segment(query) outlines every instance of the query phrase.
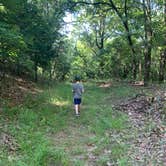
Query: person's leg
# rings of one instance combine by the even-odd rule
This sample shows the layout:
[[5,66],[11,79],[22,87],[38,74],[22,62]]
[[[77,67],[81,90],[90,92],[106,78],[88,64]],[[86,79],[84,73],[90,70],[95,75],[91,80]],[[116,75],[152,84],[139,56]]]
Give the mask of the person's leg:
[[80,109],[81,99],[74,98],[76,99],[74,99],[75,113],[76,115],[80,115]]
[[75,114],[78,115],[79,114],[78,110],[79,112],[79,108],[78,104],[75,104]]
[[78,111],[80,114],[81,102],[82,102],[80,97],[78,105]]
[[76,116],[78,113],[78,107],[77,100],[78,99],[74,98],[74,108]]
[[80,114],[80,103],[78,106],[78,111]]

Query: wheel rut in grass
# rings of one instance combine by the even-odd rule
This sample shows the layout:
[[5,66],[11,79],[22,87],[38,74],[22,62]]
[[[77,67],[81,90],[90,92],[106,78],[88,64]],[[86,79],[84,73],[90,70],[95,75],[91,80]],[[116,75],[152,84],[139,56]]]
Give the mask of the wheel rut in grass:
[[[75,121],[75,123],[74,124],[70,122],[67,129],[63,129],[65,130],[59,132],[54,135],[51,136],[51,141],[52,141],[54,146],[59,149],[63,151],[68,155],[69,159],[72,163],[82,160],[85,165],[90,165],[90,162],[92,166],[96,159],[96,155],[95,157],[92,152],[97,147],[93,144],[91,144],[89,139],[91,138],[91,139],[95,137],[96,136],[92,133],[88,131],[88,128],[82,125],[75,124],[80,120],[78,119],[77,119],[74,117],[71,119]],[[81,118],[80,116],[79,118]]]

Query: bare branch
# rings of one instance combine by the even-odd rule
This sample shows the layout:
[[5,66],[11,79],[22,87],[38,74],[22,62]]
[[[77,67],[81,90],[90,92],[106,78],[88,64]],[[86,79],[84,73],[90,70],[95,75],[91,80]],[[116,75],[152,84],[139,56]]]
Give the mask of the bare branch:
[[106,2],[97,2],[93,3],[84,1],[80,1],[72,3],[76,5],[75,6],[80,4],[85,5],[90,5],[94,6],[105,5],[110,6],[110,3]]

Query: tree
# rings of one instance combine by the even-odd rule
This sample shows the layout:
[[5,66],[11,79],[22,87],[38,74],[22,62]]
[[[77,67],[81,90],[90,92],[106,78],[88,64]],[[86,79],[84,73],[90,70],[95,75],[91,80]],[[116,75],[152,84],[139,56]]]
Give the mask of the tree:
[[[119,35],[121,35],[125,33],[126,39],[128,43],[130,49],[129,54],[131,54],[131,57],[127,57],[131,59],[132,59],[132,67],[133,79],[137,79],[138,70],[143,63],[144,63],[144,81],[147,82],[151,79],[151,73],[153,69],[151,68],[151,64],[152,52],[154,48],[154,18],[155,18],[160,14],[161,16],[161,12],[155,10],[158,9],[160,5],[163,6],[163,2],[162,4],[161,1],[153,0],[145,0],[135,1],[131,0],[117,1],[116,0],[98,1],[96,0],[92,2],[90,1],[81,1],[77,0],[73,1],[73,6],[75,5],[76,7],[81,6],[91,6],[94,11],[96,10],[101,11],[105,11],[108,13],[107,16],[111,16],[110,13],[113,12],[117,15],[111,15],[115,18],[118,17],[120,22],[120,21],[122,26],[123,24],[123,30],[122,28],[120,29],[117,26],[113,28],[118,28],[114,31],[118,31]],[[165,54],[163,50],[160,59],[160,79],[162,79],[164,71],[163,67],[165,63],[165,59],[163,55]],[[99,36],[103,39],[101,33],[98,28],[98,34],[99,34],[97,39],[99,39]],[[143,50],[144,60],[142,63],[142,58],[141,51],[138,50]],[[110,25],[110,22],[105,22],[105,26],[106,26]],[[98,43],[95,43],[100,47],[103,46]],[[99,43],[103,43],[102,40],[97,40],[101,42]],[[157,40],[157,44],[161,41]],[[163,29],[162,34],[165,33]],[[160,20],[161,25],[163,26],[163,22],[162,24]],[[89,12],[87,12],[88,16]],[[97,26],[100,27],[102,26]]]
[[[0,46],[2,55],[0,58],[1,63],[0,67],[3,68],[4,74],[6,68],[12,72],[11,65],[16,66],[17,70],[17,74],[21,74],[22,69],[29,65],[29,60],[34,64],[33,71],[31,68],[30,74],[34,73],[35,78],[36,82],[38,78],[38,68],[41,68],[46,71],[46,69],[50,73],[52,63],[51,62],[59,53],[59,49],[61,46],[62,42],[58,42],[63,40],[63,36],[60,32],[60,30],[63,25],[63,17],[65,13],[66,7],[66,1],[41,0],[37,1],[17,0],[19,1],[13,0],[6,0],[8,1],[3,0],[0,4],[0,11],[1,15],[0,16],[1,20],[0,25],[2,25],[0,29],[0,35],[1,39]],[[5,67],[5,63],[9,65]],[[27,56],[27,64],[26,62],[26,58]]]
[[19,54],[21,49],[25,49],[26,48],[26,44],[24,41],[23,36],[20,32],[19,26],[15,24],[15,20],[14,22],[13,17],[16,13],[17,7],[18,7],[16,1],[2,1],[2,3],[0,5],[1,6],[0,11],[0,20],[1,18],[0,27],[0,54],[0,67],[2,72],[3,70],[3,76],[8,69],[9,71],[9,66],[12,62],[17,60],[18,58],[18,54]]
[[[132,53],[133,65],[132,69],[133,71],[133,78],[136,79],[137,69],[136,55],[135,57],[136,53],[134,47],[134,43],[132,39],[132,35],[129,24],[129,9],[133,8],[132,7],[131,4],[134,3],[135,2],[131,2],[129,3],[128,0],[124,0],[124,6],[123,3],[116,2],[111,0],[107,1],[103,1],[99,2],[93,1],[95,2],[91,3],[84,1],[76,1],[75,3],[76,5],[79,4],[93,5],[95,8],[97,5],[100,9],[100,6],[105,7],[106,7],[105,11],[111,11],[113,10],[117,15],[121,21],[123,25],[126,32],[126,38],[130,47]],[[130,6],[128,6],[129,4],[130,4]]]
[[162,43],[162,47],[160,55],[160,61],[159,76],[159,81],[162,82],[164,81],[166,69],[166,27],[165,29],[166,25],[166,0],[162,1],[164,2],[163,5],[164,3],[163,8],[163,22],[164,28],[161,27],[163,33],[161,34],[164,34],[163,37],[164,38]]

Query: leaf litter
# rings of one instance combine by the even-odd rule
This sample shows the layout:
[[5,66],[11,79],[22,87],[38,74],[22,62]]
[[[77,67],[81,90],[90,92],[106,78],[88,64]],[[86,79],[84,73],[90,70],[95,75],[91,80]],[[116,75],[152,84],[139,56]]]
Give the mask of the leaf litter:
[[114,109],[122,111],[127,113],[129,118],[129,123],[131,124],[132,128],[130,128],[129,135],[131,132],[131,135],[132,141],[129,142],[130,146],[128,153],[129,162],[131,165],[140,166],[146,166],[144,165],[153,166],[166,165],[166,126],[164,121],[166,120],[166,93],[163,91],[158,91],[152,95],[142,94],[138,94],[134,97],[126,100],[116,105],[114,105]]

